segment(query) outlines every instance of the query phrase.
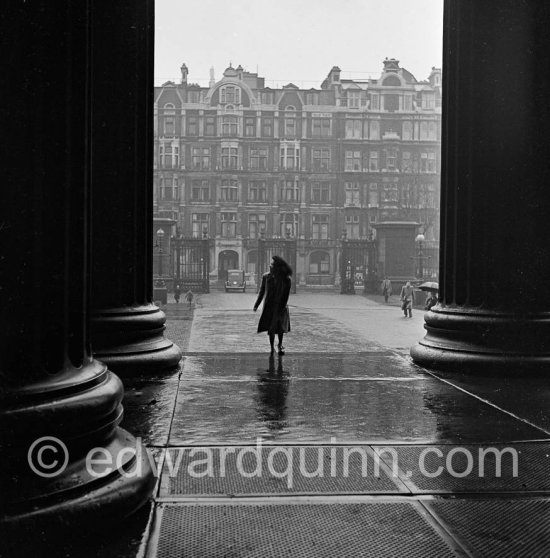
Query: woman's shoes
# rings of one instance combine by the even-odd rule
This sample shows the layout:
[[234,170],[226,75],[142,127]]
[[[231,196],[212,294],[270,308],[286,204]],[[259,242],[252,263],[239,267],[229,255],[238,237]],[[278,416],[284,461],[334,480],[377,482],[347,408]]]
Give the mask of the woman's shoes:
[[284,347],[283,345],[279,345],[278,348],[278,354],[280,355],[284,355],[285,353]]

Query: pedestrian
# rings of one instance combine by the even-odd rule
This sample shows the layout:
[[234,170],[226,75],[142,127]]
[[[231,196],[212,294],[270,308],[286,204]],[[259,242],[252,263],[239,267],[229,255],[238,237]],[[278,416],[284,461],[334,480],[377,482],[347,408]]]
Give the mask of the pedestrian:
[[438,302],[436,294],[434,292],[430,292],[430,295],[426,300],[424,309],[428,311]]
[[290,322],[287,304],[290,292],[292,269],[283,258],[273,255],[270,271],[262,276],[262,281],[259,293],[253,308],[256,311],[263,299],[263,307],[259,322],[257,332],[267,331],[271,349],[271,354],[275,352],[274,344],[275,334],[278,338],[278,351],[279,355],[285,355],[285,350],[283,344],[284,333],[290,332]]
[[412,318],[412,308],[414,301],[414,289],[411,285],[410,281],[407,281],[405,285],[402,287],[400,296],[402,303],[402,309],[404,313],[405,317]]
[[177,304],[180,300],[181,290],[179,283],[178,285],[177,283],[174,289],[174,298]]
[[388,301],[390,295],[391,297],[392,291],[392,287],[391,280],[386,276],[385,276],[383,281],[382,282],[381,287],[384,297],[386,304]]
[[194,295],[191,289],[189,289],[186,293],[184,297],[184,298],[188,303],[188,304],[190,308],[193,302],[194,296]]

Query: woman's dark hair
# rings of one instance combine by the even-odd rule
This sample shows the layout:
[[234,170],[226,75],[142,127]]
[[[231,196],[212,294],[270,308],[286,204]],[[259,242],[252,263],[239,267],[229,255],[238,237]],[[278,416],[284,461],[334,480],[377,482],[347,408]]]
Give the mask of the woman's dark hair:
[[292,276],[293,272],[291,267],[284,259],[276,255],[272,257],[273,265],[273,272],[276,274],[288,277]]

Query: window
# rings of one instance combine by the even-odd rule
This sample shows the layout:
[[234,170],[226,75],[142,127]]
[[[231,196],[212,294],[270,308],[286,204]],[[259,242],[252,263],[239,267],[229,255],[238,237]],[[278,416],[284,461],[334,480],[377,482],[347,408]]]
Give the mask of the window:
[[206,202],[210,200],[210,189],[208,180],[192,180],[191,200],[193,201]]
[[372,151],[370,152],[369,161],[369,171],[372,172],[376,172],[379,170],[378,163],[378,152],[376,151]]
[[221,88],[220,97],[220,104],[240,104],[241,100],[241,94],[240,96],[241,91],[239,87],[229,85]]
[[299,170],[300,166],[300,153],[299,144],[296,142],[282,142],[280,150],[280,168],[288,170]]
[[250,164],[250,169],[255,170],[267,170],[267,156],[268,152],[267,148],[251,148],[249,160]]
[[330,148],[314,148],[312,153],[313,159],[313,171],[318,172],[328,172],[330,169]]
[[222,147],[221,161],[222,163],[222,169],[237,169],[238,161],[238,149],[235,147]]
[[190,103],[198,103],[200,99],[200,91],[194,90],[189,90],[187,93],[187,101]]
[[298,227],[298,214],[291,214],[287,213],[281,215],[280,228],[280,236],[285,237],[298,237],[299,232]]
[[404,121],[406,122],[403,122],[402,135],[403,140],[412,140],[412,132],[413,128],[412,126],[412,122],[408,121]]
[[380,98],[378,93],[371,93],[370,96],[370,110],[372,110],[376,111],[380,110],[380,102],[379,100]]
[[384,95],[384,109],[389,112],[394,112],[399,110],[399,96],[394,94],[388,94]]
[[330,271],[330,260],[329,255],[325,252],[313,252],[310,257],[309,274],[328,274]]
[[345,228],[347,235],[347,239],[358,239],[360,236],[360,219],[359,215],[346,215],[345,220]]
[[284,123],[284,137],[291,138],[296,137],[296,120],[295,116],[285,116]]
[[354,182],[345,182],[345,206],[351,206],[360,207],[360,193],[359,184]]
[[170,137],[174,136],[175,134],[175,122],[174,118],[165,118],[164,121],[164,135]]
[[312,239],[319,240],[324,240],[328,239],[329,215],[312,215]]
[[428,122],[424,121],[420,123],[420,140],[425,140],[429,139],[428,134]]
[[265,181],[252,181],[249,183],[248,198],[248,202],[267,202],[267,189]]
[[291,138],[296,137],[296,115],[295,108],[291,106],[287,106],[285,110],[284,121],[284,137]]
[[407,172],[409,173],[413,171],[412,165],[411,154],[411,153],[407,151],[403,151],[405,152],[402,152],[402,172]]
[[386,169],[390,171],[393,171],[397,170],[397,149],[395,148],[389,148],[386,152]]
[[221,237],[228,238],[235,237],[236,235],[237,214],[233,212],[231,213],[227,212],[223,212],[221,215]]
[[420,161],[421,165],[420,168],[421,172],[429,172],[431,173],[436,172],[436,156],[434,152],[427,153],[421,153],[421,157]]
[[280,202],[300,202],[300,192],[299,183],[293,180],[281,181],[280,198]]
[[345,171],[361,171],[361,151],[350,151],[346,150],[345,153]]
[[431,140],[437,140],[437,126],[436,122],[429,122],[428,135],[428,139]]
[[312,185],[312,190],[311,203],[330,203],[330,182],[313,182]]
[[265,104],[273,104],[273,92],[271,91],[265,91],[267,92],[262,92],[261,95],[262,103]]
[[360,91],[348,91],[347,94],[347,104],[348,108],[359,108],[360,106],[361,99],[361,95]]
[[377,183],[370,183],[369,186],[369,191],[368,206],[371,207],[378,207],[379,203],[378,196],[378,187]]
[[205,119],[205,135],[208,136],[215,136],[216,134],[215,116],[206,116]]
[[159,146],[159,163],[160,167],[167,168],[175,168],[179,167],[179,146],[168,143],[161,143]]
[[221,191],[221,201],[229,201],[233,202],[238,201],[238,182],[235,180],[230,180],[226,179],[222,180]]
[[237,118],[233,116],[223,116],[222,119],[222,136],[237,136],[238,132],[238,125]]
[[319,94],[317,93],[307,93],[306,96],[306,104],[311,105],[318,105],[319,103]]
[[331,134],[331,122],[330,118],[312,118],[312,137],[329,137]]
[[198,213],[192,214],[192,233],[193,237],[202,237],[208,235],[209,227],[209,215],[206,213]]
[[382,201],[392,205],[396,205],[399,200],[399,192],[397,187],[397,183],[387,183],[383,185],[382,196]]
[[163,200],[170,201],[177,200],[179,196],[178,179],[175,175],[174,177],[161,177],[159,187],[160,185],[160,199]]
[[189,115],[187,118],[187,135],[195,136],[198,135],[198,117],[193,115]]
[[245,120],[245,136],[248,137],[255,137],[256,133],[256,118],[254,117],[246,117]]
[[273,118],[271,117],[262,117],[262,136],[265,137],[273,137]]
[[435,97],[433,92],[423,92],[422,99],[422,108],[427,110],[431,110],[435,108]]
[[192,161],[193,169],[197,170],[210,168],[210,147],[192,147]]
[[362,121],[358,119],[347,119],[345,129],[345,137],[349,139],[350,138],[358,138],[358,139],[362,137]]
[[261,233],[265,232],[266,226],[266,214],[249,214],[249,238],[254,239],[259,238]]
[[410,95],[405,95],[403,99],[404,105],[404,107],[403,107],[405,111],[412,111],[412,96]]
[[370,124],[370,139],[372,140],[376,140],[380,139],[380,123],[377,121],[371,121]]

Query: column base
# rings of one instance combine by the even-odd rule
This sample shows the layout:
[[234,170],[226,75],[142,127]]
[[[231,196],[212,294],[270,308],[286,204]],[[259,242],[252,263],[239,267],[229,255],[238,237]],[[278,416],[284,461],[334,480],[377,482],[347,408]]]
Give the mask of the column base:
[[426,368],[455,373],[497,375],[532,374],[550,373],[550,314],[545,313],[524,315],[468,308],[451,308],[437,306],[425,315],[426,336],[410,350],[410,354],[415,363]]
[[94,311],[92,315],[92,345],[94,357],[106,363],[109,368],[119,375],[125,376],[147,374],[153,374],[177,368],[182,356],[181,349],[164,336],[166,316],[156,305],[150,304],[141,306],[115,308]]
[[0,530],[11,537],[33,541],[48,540],[69,528],[101,528],[128,515],[147,502],[155,483],[153,470],[146,451],[136,439],[118,426],[122,417],[122,383],[102,363],[92,360],[78,368],[71,367],[32,385],[8,388],[2,395],[0,448],[2,452],[0,467]]

